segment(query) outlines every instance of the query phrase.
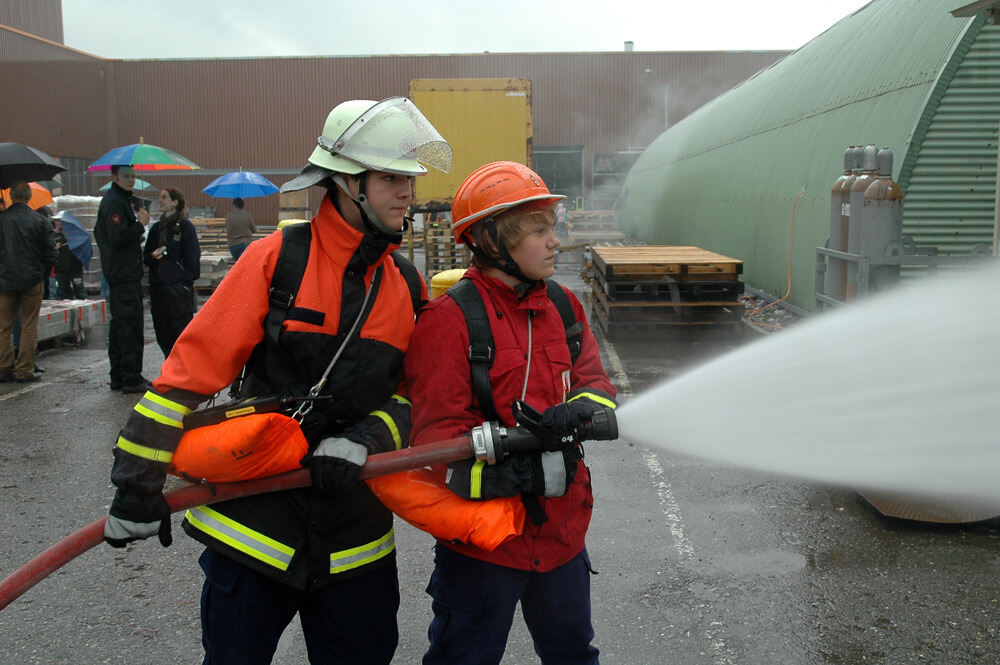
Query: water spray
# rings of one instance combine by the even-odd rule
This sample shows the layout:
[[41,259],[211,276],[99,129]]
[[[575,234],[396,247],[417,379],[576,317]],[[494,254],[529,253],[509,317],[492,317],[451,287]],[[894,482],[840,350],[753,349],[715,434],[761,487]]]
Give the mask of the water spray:
[[[721,357],[633,398],[617,411],[622,438],[638,444],[698,458],[833,485],[962,501],[1000,508],[1000,344],[996,339],[1000,325],[1000,268],[992,266],[921,279],[809,320]],[[732,408],[720,412],[716,398],[721,385],[740,399]]]

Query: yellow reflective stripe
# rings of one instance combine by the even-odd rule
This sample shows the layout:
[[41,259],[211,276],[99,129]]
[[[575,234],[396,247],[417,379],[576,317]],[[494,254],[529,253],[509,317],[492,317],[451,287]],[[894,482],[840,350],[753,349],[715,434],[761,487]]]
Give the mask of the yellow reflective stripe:
[[294,549],[263,534],[247,527],[206,506],[202,506],[188,509],[185,516],[191,525],[218,540],[260,561],[283,571],[287,570],[295,554]]
[[172,401],[166,399],[154,391],[147,391],[135,408],[137,412],[144,416],[164,425],[180,429],[183,428],[183,419],[186,414],[190,413],[191,409]]
[[392,395],[392,399],[408,406],[412,406],[412,403],[406,398],[397,394]]
[[486,460],[477,460],[473,465],[471,469],[470,484],[470,498],[475,499],[482,499],[482,475]]
[[616,410],[617,405],[611,400],[592,393],[581,393],[567,400],[570,402],[580,398],[585,398],[597,403]]
[[128,440],[120,435],[117,442],[117,447],[130,454],[156,462],[168,463],[172,461],[173,452],[142,445]]
[[384,411],[378,410],[371,412],[371,414],[381,419],[384,423],[392,436],[396,451],[402,449],[402,440],[398,428],[390,415]]
[[386,535],[370,543],[339,552],[330,553],[330,573],[335,574],[363,566],[375,561],[391,553],[394,549],[394,532],[391,528]]

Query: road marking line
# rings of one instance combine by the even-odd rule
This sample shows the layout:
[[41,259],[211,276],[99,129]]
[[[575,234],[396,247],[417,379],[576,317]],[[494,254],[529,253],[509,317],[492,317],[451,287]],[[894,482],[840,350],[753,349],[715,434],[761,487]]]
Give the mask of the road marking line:
[[[643,453],[644,460],[656,490],[673,539],[675,548],[682,558],[689,558],[694,557],[694,549],[684,531],[683,521],[679,505],[675,499],[665,473],[655,453],[646,449]],[[604,337],[604,346],[613,383],[619,390],[619,396],[631,395],[632,391],[629,379],[618,355],[611,341]]]
[[[674,547],[682,559],[694,558],[695,554],[694,548],[685,533],[680,507],[666,478],[666,474],[655,453],[644,449],[643,456],[656,490],[674,542]],[[704,632],[704,638],[708,644],[714,665],[733,665],[735,662],[724,638],[724,628],[720,622],[714,620]],[[612,343],[607,338],[603,338],[605,351],[607,356],[612,382],[618,389],[620,396],[631,395],[632,391],[628,376]]]

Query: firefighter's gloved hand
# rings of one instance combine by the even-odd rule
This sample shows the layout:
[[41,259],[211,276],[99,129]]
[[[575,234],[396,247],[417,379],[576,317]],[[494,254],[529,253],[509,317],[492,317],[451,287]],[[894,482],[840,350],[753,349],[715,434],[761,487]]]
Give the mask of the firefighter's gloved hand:
[[337,437],[330,437],[322,439],[305,463],[309,465],[313,488],[325,494],[335,495],[351,488],[360,481],[362,468],[366,461],[368,452],[365,446],[345,438]]
[[569,402],[563,402],[549,407],[543,412],[540,422],[541,427],[550,435],[542,438],[542,449],[548,451],[561,450],[574,445],[576,438],[576,430],[579,425],[589,420],[594,410],[594,403],[587,399],[579,399]]
[[127,543],[157,535],[162,546],[169,547],[172,543],[170,509],[162,493],[146,495],[125,491],[119,488],[111,505],[104,527],[104,539],[110,546],[118,548],[124,547]]

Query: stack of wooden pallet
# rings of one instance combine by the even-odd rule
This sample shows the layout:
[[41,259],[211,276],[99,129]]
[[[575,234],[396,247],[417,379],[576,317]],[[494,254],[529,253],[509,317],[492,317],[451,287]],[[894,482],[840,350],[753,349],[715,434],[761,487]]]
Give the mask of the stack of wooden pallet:
[[674,326],[742,327],[741,318],[744,308],[738,297],[743,293],[744,285],[739,279],[742,269],[742,261],[696,247],[674,246],[630,246],[608,247],[593,247],[590,264],[585,264],[583,276],[592,285],[592,316],[606,335],[641,328],[664,328]]
[[430,277],[444,270],[469,267],[471,260],[471,252],[463,245],[457,245],[454,240],[450,223],[443,221],[425,222],[423,233],[423,243],[425,254],[425,274]]
[[[195,227],[202,253],[228,253],[228,244],[225,229],[225,218],[207,218],[195,217],[190,220]],[[275,226],[262,226],[258,224],[258,231],[252,235],[255,240],[266,236],[275,230]]]
[[619,230],[616,211],[610,210],[602,211],[592,210],[576,210],[567,212],[567,237],[569,245],[588,244],[612,244],[616,241],[621,241],[624,237],[623,233]]

